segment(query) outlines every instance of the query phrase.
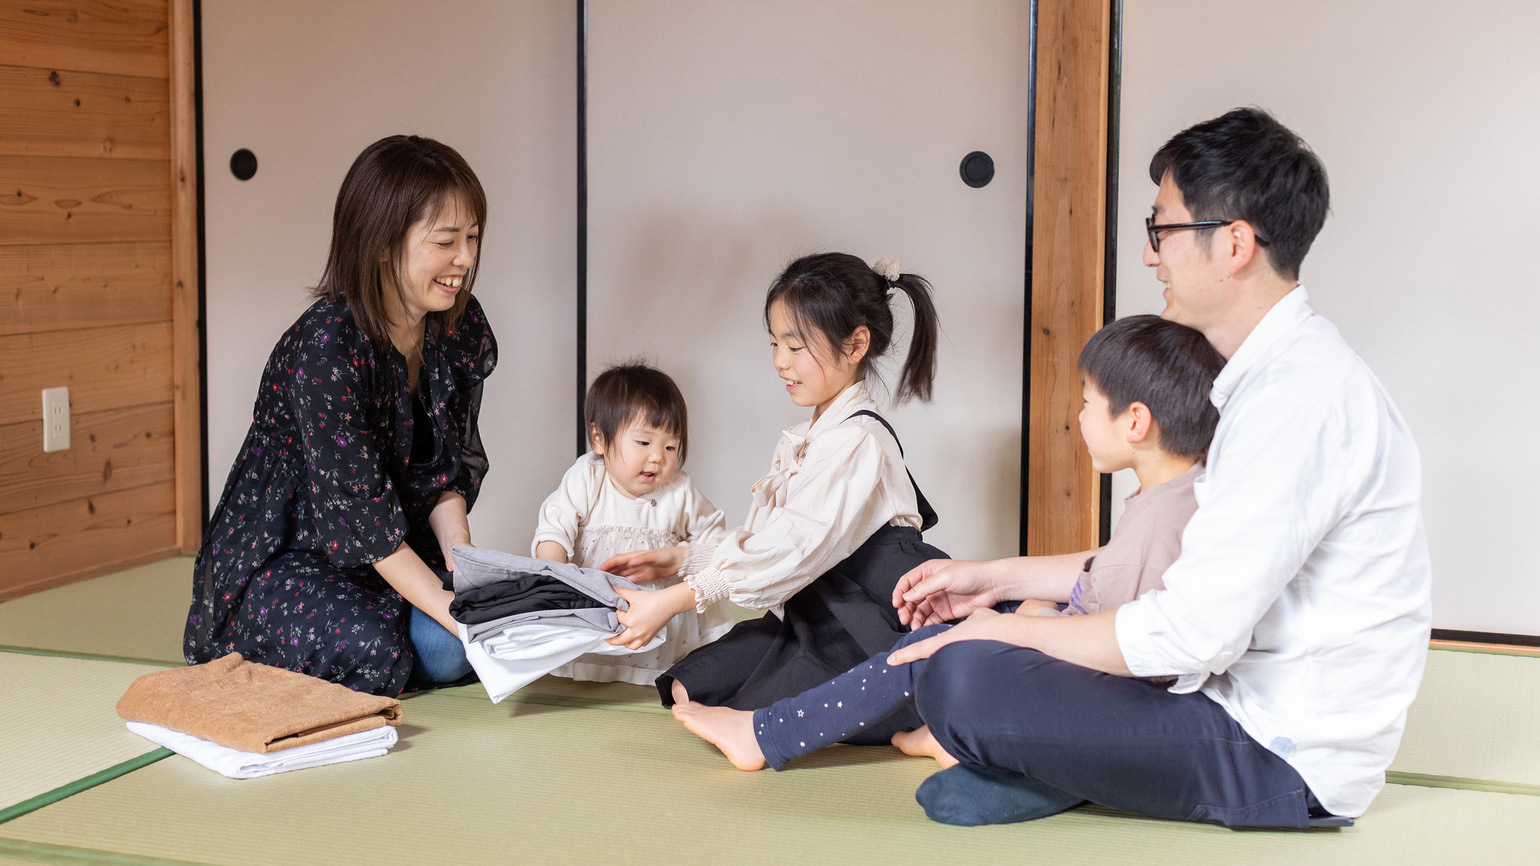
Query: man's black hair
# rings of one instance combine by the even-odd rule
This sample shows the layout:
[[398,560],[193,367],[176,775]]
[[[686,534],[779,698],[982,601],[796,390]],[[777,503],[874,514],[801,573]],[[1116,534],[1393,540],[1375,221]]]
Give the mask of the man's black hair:
[[[1329,191],[1325,167],[1306,143],[1263,109],[1252,107],[1237,109],[1179,132],[1157,151],[1150,163],[1150,177],[1157,185],[1169,172],[1194,221],[1242,219],[1252,225],[1275,271],[1289,279],[1297,281],[1303,259],[1323,225],[1329,208]],[[1199,232],[1207,239],[1210,229]]]
[[1079,356],[1078,369],[1108,401],[1111,416],[1121,415],[1135,401],[1147,406],[1158,428],[1160,448],[1171,455],[1202,459],[1206,454],[1220,416],[1209,398],[1214,380],[1226,361],[1198,330],[1151,315],[1140,315],[1119,319],[1101,329],[1089,340]]

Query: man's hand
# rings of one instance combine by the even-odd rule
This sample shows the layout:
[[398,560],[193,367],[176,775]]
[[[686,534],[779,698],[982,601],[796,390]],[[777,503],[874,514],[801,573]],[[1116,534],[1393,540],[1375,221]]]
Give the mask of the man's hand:
[[679,546],[638,551],[616,555],[601,564],[599,570],[631,579],[639,583],[658,580],[676,575],[684,563],[686,548]]
[[937,559],[928,561],[906,573],[897,581],[892,600],[900,620],[913,629],[967,617],[976,610],[991,608],[998,602],[996,585],[989,567],[992,563]]

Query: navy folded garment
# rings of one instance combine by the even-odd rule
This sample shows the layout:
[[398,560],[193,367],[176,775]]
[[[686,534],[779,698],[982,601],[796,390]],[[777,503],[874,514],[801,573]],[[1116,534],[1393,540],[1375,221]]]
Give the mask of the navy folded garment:
[[457,592],[449,608],[451,616],[457,621],[469,625],[484,623],[514,615],[539,610],[576,609],[606,607],[602,603],[556,578],[537,574],[512,574],[506,580]]

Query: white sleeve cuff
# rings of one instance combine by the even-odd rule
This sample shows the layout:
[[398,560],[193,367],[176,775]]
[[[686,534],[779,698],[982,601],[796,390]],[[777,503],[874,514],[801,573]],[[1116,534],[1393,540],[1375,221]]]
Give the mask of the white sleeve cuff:
[[710,605],[727,598],[729,594],[728,584],[720,570],[713,568],[708,568],[684,578],[694,591],[696,596],[696,611],[703,614]]
[[693,541],[682,544],[686,549],[684,563],[679,572],[682,577],[689,577],[711,569],[711,560],[715,552],[715,545],[698,541]]

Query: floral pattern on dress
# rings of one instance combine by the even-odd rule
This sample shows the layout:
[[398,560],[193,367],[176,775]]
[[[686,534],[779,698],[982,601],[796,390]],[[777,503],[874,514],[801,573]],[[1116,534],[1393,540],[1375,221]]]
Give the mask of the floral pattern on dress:
[[[205,662],[234,651],[253,661],[306,673],[371,693],[395,696],[404,689],[412,666],[406,602],[371,566],[407,543],[430,567],[442,569],[443,557],[427,519],[443,491],[459,492],[473,506],[488,464],[477,428],[482,382],[496,365],[496,342],[479,304],[473,296],[454,335],[424,339],[417,397],[410,396],[404,357],[392,346],[376,347],[357,326],[345,301],[317,300],[279,340],[264,370],[251,425],[196,558],[193,597],[184,636],[184,653],[189,664]],[[419,446],[418,461],[413,462],[414,398],[430,423],[431,449]]]

